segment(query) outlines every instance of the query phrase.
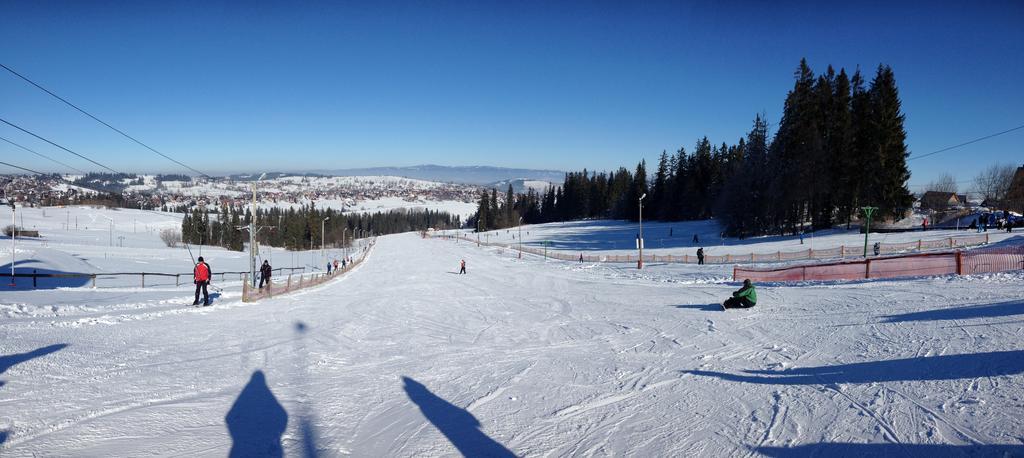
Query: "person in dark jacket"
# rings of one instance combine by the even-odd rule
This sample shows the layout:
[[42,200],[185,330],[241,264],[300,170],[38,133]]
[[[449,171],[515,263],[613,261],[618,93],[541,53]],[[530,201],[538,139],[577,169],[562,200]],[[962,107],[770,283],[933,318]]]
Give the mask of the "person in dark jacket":
[[212,270],[209,265],[205,262],[203,257],[200,256],[194,270],[194,282],[196,286],[195,297],[194,301],[192,305],[198,305],[199,302],[200,292],[202,292],[203,298],[203,306],[209,306],[209,296],[207,288],[212,277]]
[[262,265],[260,269],[260,277],[259,288],[263,288],[265,284],[269,286],[271,280],[272,270],[271,266],[267,260],[265,260]]
[[701,248],[698,248],[697,253],[698,265],[703,265],[705,256],[704,253],[702,246]]
[[732,293],[732,298],[727,299],[723,305],[724,308],[749,308],[755,306],[757,301],[756,291],[753,285],[749,279],[745,279],[742,288]]

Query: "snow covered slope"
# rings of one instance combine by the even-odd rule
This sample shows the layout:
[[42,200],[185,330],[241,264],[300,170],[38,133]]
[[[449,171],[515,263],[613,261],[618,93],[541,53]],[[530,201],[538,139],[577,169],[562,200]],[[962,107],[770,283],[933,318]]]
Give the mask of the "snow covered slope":
[[[515,258],[512,252],[406,234],[380,238],[371,257],[348,276],[314,289],[247,305],[228,295],[209,308],[191,308],[188,287],[107,292],[65,288],[60,296],[2,292],[0,303],[10,306],[14,294],[24,307],[84,305],[57,316],[41,313],[0,319],[0,454],[7,456],[58,455],[102,456],[268,454],[281,447],[286,455],[425,456],[468,454],[659,456],[865,456],[935,456],[1024,454],[1024,348],[1020,341],[1024,273],[760,288],[755,309],[722,311],[717,304],[738,286],[724,281],[729,267],[673,265],[636,269]],[[467,260],[468,275],[456,275],[459,259]]]

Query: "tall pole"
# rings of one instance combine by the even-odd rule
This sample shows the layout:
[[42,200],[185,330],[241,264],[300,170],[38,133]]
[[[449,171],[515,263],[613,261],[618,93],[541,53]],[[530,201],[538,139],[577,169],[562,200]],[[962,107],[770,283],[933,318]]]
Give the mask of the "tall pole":
[[643,243],[642,220],[642,202],[646,195],[647,194],[643,194],[638,200],[639,206],[639,234],[637,242],[639,252],[638,265],[638,269],[643,269]]
[[520,217],[518,222],[519,242],[519,254],[518,256],[521,260],[522,256],[522,233],[521,226],[523,219],[524,218]]
[[16,206],[14,200],[8,195],[8,200],[11,206],[12,212],[12,232],[11,234],[12,246],[11,277],[11,281],[9,286],[14,287],[16,286],[15,278],[16,250],[16,239],[17,235],[16,218]]
[[865,237],[863,256],[866,258],[867,257],[868,237],[872,216],[877,207],[866,206],[861,208],[864,212],[866,216]]
[[326,217],[322,219],[321,242],[321,263],[323,263],[325,258],[324,252],[325,246],[324,248],[325,242],[325,225],[326,221],[330,219],[330,217]]
[[255,238],[256,234],[255,222],[256,214],[256,192],[257,184],[266,177],[266,173],[263,173],[256,181],[251,183],[252,197],[250,209],[251,216],[249,226],[249,237],[250,241],[249,245],[250,259],[250,280],[254,288],[257,284],[256,282],[257,262],[257,251]]

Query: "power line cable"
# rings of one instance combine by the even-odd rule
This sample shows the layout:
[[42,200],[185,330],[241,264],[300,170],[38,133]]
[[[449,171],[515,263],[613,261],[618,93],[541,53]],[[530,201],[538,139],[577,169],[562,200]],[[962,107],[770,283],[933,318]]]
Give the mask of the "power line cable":
[[21,145],[1,136],[0,135],[0,140],[37,155],[67,168],[78,172],[83,174],[87,174],[86,172],[54,159]]
[[36,134],[10,122],[0,117],[0,122],[2,122],[34,137],[72,154],[110,171],[116,174],[121,174],[113,169],[97,162],[85,156],[75,152],[67,148],[53,142]]
[[[94,191],[101,194],[108,194],[113,195],[117,193],[110,191],[84,185],[73,182],[58,176],[57,179],[67,185],[77,187]],[[22,170],[44,176],[50,175],[49,174],[18,166],[5,162],[0,161],[0,165],[5,165],[13,168]]]
[[54,93],[3,64],[0,62],[1,67],[18,77],[64,103],[85,115],[138,144],[163,157],[187,169],[207,178],[213,178],[208,175],[177,160],[155,149],[107,123],[67,100]]
[[922,158],[937,154],[974,143],[991,138],[1021,129],[1024,129],[1024,124],[1016,127],[1000,132],[981,137],[956,145],[925,154],[908,158],[908,161]]
[[5,165],[12,168],[18,169],[29,172],[41,175],[46,175],[44,173],[18,166],[4,162],[0,161],[0,164]]

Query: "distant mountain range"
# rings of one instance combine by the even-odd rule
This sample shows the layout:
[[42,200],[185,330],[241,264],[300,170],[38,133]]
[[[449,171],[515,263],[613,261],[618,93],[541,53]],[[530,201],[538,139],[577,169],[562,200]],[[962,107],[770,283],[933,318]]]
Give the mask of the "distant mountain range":
[[544,181],[562,183],[565,175],[565,171],[508,168],[485,166],[458,166],[419,165],[403,167],[383,167],[325,170],[312,171],[313,173],[331,176],[375,176],[380,175],[404,177],[432,181],[460,183],[478,185],[487,185],[515,180],[527,180]]

